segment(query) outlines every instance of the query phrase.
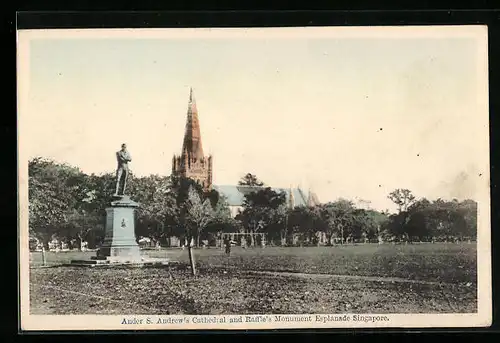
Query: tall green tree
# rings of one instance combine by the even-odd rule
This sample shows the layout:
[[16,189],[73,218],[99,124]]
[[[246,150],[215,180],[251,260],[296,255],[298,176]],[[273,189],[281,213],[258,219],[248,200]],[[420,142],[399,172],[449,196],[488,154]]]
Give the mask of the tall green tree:
[[242,177],[240,181],[239,180],[238,185],[247,186],[256,186],[260,187],[264,186],[264,183],[260,180],[253,174],[249,173],[248,173],[243,177]]
[[194,180],[190,178],[178,176],[171,176],[171,188],[176,197],[176,201],[178,206],[182,206],[188,201],[189,195],[191,189],[197,193],[201,199],[205,199],[207,196],[203,190],[202,186]]
[[327,244],[331,246],[331,241],[334,236],[340,237],[342,245],[344,243],[346,236],[346,228],[348,229],[353,222],[354,210],[355,210],[353,202],[345,199],[340,199],[336,201],[320,205],[320,211],[322,219],[325,221],[326,225],[325,227],[326,231]]
[[471,200],[467,200],[460,202],[455,199],[451,201],[446,201],[442,199],[437,199],[432,202],[424,198],[413,202],[406,210],[391,216],[388,225],[389,232],[398,237],[412,241],[416,239],[427,241],[438,239],[438,240],[473,239],[477,230],[477,203]]
[[196,246],[199,247],[199,241],[202,233],[210,223],[214,221],[215,217],[215,212],[211,205],[209,199],[203,200],[199,195],[194,189],[195,188],[190,188],[189,193],[188,200],[186,204],[187,210],[187,219],[188,237],[196,239]]
[[288,226],[290,231],[292,235],[297,234],[301,236],[301,241],[316,244],[318,243],[316,235],[318,231],[325,232],[325,223],[323,222],[319,212],[317,209],[304,206],[299,206],[289,210],[288,216]]
[[408,225],[410,217],[408,212],[408,208],[417,200],[410,190],[406,189],[400,189],[398,188],[391,192],[388,196],[389,199],[394,202],[398,209],[398,214],[391,216],[391,222],[389,225],[391,232],[394,232],[396,236],[398,236],[405,240],[409,239],[411,232],[409,232],[410,226]]
[[[213,207],[213,214],[212,219],[205,229],[203,230],[202,235],[203,238],[213,242],[218,239],[220,239],[220,234],[224,232],[241,232],[241,223],[235,219],[232,218],[227,200],[223,195],[219,195],[217,203]],[[210,196],[208,200],[211,200]]]
[[400,213],[406,211],[407,211],[408,207],[415,202],[416,198],[415,197],[410,190],[406,189],[397,189],[393,191],[388,195],[389,199],[397,205],[399,214]]
[[[246,194],[243,203],[243,210],[237,217],[242,223],[249,233],[266,232],[272,236],[281,230],[285,220],[283,208],[286,204],[286,195],[283,191],[279,193],[274,191],[269,187],[267,187],[258,191]],[[251,235],[251,246],[255,245],[254,235]]]
[[354,209],[352,216],[352,220],[351,224],[348,228],[347,233],[348,236],[353,242],[359,240],[368,240],[374,238],[377,234],[377,225],[372,211],[368,211],[364,209]]
[[464,231],[463,236],[469,239],[476,239],[477,235],[477,217],[478,213],[477,202],[473,200],[467,199],[459,204],[459,211],[462,215],[464,219],[465,223]]
[[82,210],[79,205],[86,198],[88,191],[86,176],[77,168],[72,167],[65,164],[60,164],[48,159],[38,158],[34,158],[28,162],[29,212],[29,220],[30,234],[41,240],[46,248],[48,248],[48,242],[54,236],[62,236],[61,229],[68,227],[68,218],[76,211]]
[[[222,195],[218,197],[218,202],[212,205],[213,209],[213,213],[212,218],[210,225],[218,231],[222,231],[226,225],[234,225],[234,222],[232,220],[230,211],[228,203],[226,198]],[[210,196],[208,199],[211,200]]]
[[86,223],[88,225],[83,225],[88,229],[83,238],[88,241],[89,247],[95,248],[104,239],[105,229],[106,212],[105,209],[110,206],[115,190],[115,175],[111,173],[96,174],[92,173],[86,177],[88,188],[85,199],[83,200],[81,204],[83,211],[80,211],[81,221]]
[[171,178],[167,177],[155,175],[151,175],[146,177],[137,178],[130,182],[130,192],[141,205],[137,212],[138,222],[142,223],[142,232],[141,236],[147,236],[157,241],[165,239],[173,233],[179,224],[179,210],[176,199],[176,195],[172,190]]
[[197,191],[192,187],[190,187],[188,193],[188,198],[185,205],[186,207],[186,223],[185,221],[186,234],[188,241],[188,251],[193,275],[196,275],[195,259],[193,252],[192,241],[196,239],[196,245],[199,246],[199,242],[200,236],[204,229],[212,222],[214,215],[214,211],[209,200],[209,199],[202,200]]

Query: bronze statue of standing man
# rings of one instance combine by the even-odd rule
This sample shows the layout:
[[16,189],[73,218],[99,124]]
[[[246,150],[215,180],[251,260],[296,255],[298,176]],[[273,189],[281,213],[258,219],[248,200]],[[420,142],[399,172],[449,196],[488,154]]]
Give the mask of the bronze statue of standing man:
[[[115,196],[124,195],[125,193],[126,185],[129,172],[128,166],[128,162],[131,162],[131,157],[127,149],[126,144],[122,144],[121,150],[116,153],[118,165],[117,169],[116,178],[117,176],[116,185],[116,189]],[[123,185],[120,191],[120,185],[123,180]]]

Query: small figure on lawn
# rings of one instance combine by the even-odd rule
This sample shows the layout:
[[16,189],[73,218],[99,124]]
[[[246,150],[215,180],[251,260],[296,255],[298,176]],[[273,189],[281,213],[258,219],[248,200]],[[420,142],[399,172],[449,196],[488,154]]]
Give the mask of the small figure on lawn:
[[231,250],[231,244],[232,242],[230,238],[229,237],[225,237],[224,240],[225,251],[226,255],[228,255],[229,257]]

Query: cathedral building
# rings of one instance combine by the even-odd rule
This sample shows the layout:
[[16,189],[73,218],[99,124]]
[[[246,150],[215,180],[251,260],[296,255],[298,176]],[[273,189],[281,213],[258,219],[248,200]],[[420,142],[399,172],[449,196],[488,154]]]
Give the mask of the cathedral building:
[[[228,203],[231,214],[233,218],[243,210],[243,204],[245,199],[245,195],[252,192],[256,192],[267,187],[265,186],[253,186],[231,185],[214,185],[213,188],[219,192],[219,194],[223,195]],[[316,194],[311,191],[307,192],[298,187],[294,188],[283,188],[269,187],[274,191],[278,193],[285,193],[286,197],[286,201],[288,208],[294,208],[300,206],[313,207],[319,205],[320,203]]]
[[[193,179],[201,185],[206,192],[214,189],[224,196],[229,206],[232,217],[235,217],[243,208],[243,204],[246,194],[257,191],[263,187],[232,185],[212,185],[213,167],[213,161],[212,156],[205,156],[203,151],[199,118],[195,99],[191,88],[187,116],[187,120],[181,154],[173,156],[172,163],[172,174],[181,176]],[[299,188],[278,188],[270,187],[276,192],[284,192],[286,195],[287,203],[290,208],[298,206],[307,206],[311,207],[320,204],[316,195],[312,191],[306,192]]]
[[187,118],[184,137],[181,154],[172,158],[172,174],[192,179],[199,183],[206,192],[212,190],[212,181],[213,169],[212,156],[205,156],[202,145],[200,125],[198,115],[198,111],[192,89],[191,88],[187,114]]

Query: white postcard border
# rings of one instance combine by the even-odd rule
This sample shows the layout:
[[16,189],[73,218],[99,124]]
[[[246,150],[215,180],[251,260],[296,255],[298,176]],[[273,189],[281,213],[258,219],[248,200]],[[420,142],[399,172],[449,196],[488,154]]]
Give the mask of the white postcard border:
[[[24,138],[22,134],[24,117],[23,112],[29,96],[29,45],[31,40],[69,38],[74,39],[97,38],[101,39],[118,38],[184,39],[197,38],[221,38],[262,39],[265,34],[265,39],[308,37],[312,39],[332,37],[349,39],[356,38],[370,38],[447,37],[476,39],[478,48],[478,84],[484,86],[477,90],[478,104],[482,112],[478,116],[485,128],[485,132],[489,133],[488,102],[488,48],[487,26],[465,26],[372,27],[298,28],[178,29],[141,29],[31,30],[18,30],[18,122],[19,218],[20,313],[22,330],[127,330],[150,329],[156,330],[251,329],[324,328],[420,328],[443,327],[483,327],[491,325],[492,316],[491,261],[489,143],[489,134],[485,135],[481,144],[484,150],[477,153],[484,154],[483,176],[478,199],[478,234],[477,238],[478,270],[478,314],[333,314],[329,316],[340,317],[346,316],[347,320],[334,320],[316,321],[316,314],[304,315],[282,315],[294,319],[281,321],[271,320],[277,315],[186,316],[182,315],[160,316],[155,315],[147,316],[68,315],[60,316],[29,314],[29,256],[27,166],[28,159],[22,145]],[[363,321],[355,320],[355,316],[371,316],[377,318],[373,321]],[[159,318],[168,321],[184,320],[183,324],[173,323],[156,324]],[[229,323],[232,319],[242,317],[242,322]],[[123,324],[124,320],[130,320],[133,324]],[[304,320],[310,316],[312,321]],[[145,323],[149,319],[153,323]]]

